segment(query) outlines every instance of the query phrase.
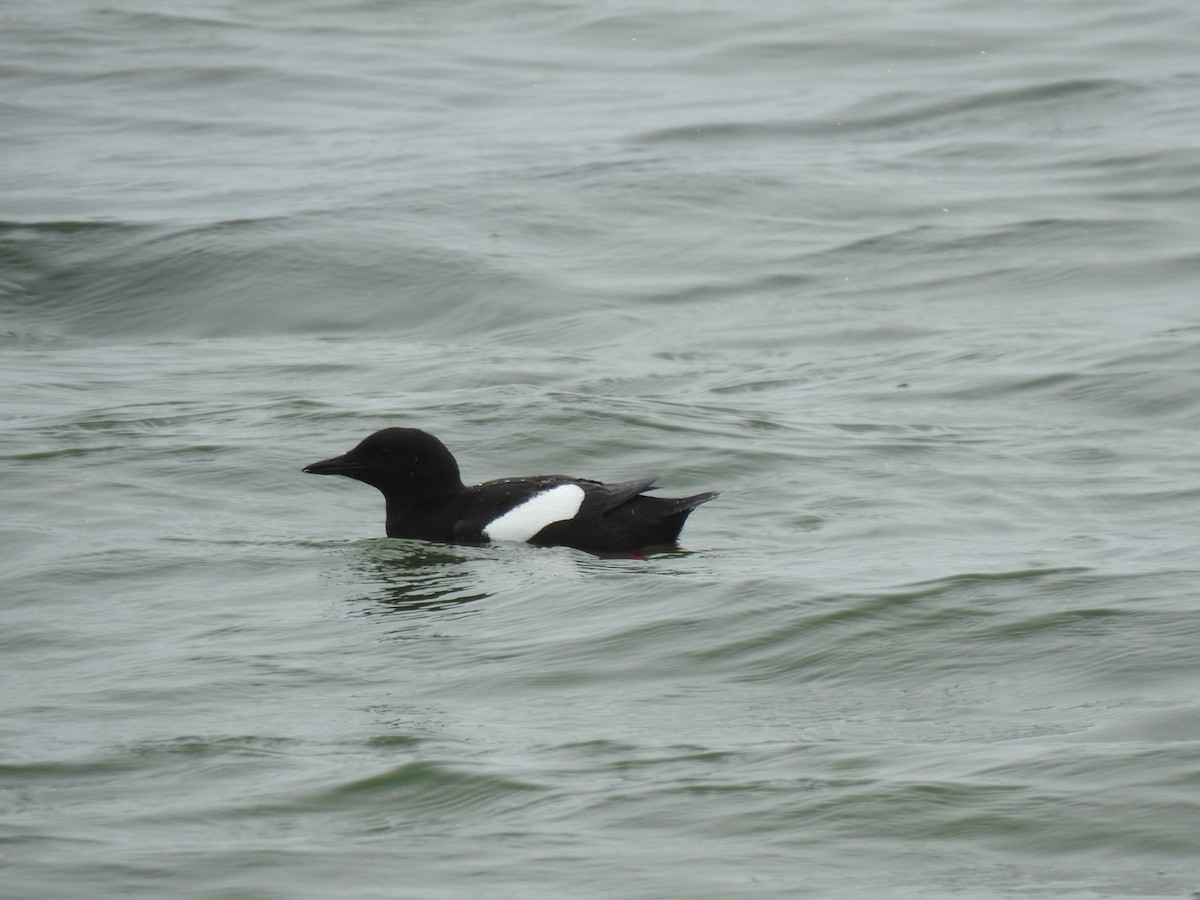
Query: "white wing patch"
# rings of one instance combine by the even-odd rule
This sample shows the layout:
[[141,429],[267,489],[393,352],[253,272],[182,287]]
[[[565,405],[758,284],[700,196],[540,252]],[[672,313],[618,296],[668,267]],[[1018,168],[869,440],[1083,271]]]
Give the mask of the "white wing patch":
[[544,528],[553,523],[573,518],[578,513],[585,495],[583,488],[574,484],[563,484],[537,494],[493,521],[483,528],[483,533],[489,540],[526,542]]

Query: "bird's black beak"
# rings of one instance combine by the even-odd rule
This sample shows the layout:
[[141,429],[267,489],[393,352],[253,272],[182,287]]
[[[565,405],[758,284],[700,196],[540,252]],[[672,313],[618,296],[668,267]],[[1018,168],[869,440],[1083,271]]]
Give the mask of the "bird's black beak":
[[353,478],[364,470],[365,465],[350,453],[314,463],[303,468],[302,472],[310,474],[327,475],[341,475]]

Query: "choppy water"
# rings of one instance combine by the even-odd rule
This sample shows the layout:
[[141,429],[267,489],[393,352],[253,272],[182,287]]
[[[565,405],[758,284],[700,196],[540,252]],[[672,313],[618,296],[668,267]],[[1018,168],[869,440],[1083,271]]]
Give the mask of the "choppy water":
[[[0,358],[2,585],[0,620],[0,879],[5,897],[1188,897],[1200,888],[1200,528],[1200,299],[1200,7],[1175,2],[823,4],[465,2],[47,3],[19,0],[0,8]],[[448,442],[471,480],[552,470],[617,480],[658,473],[668,492],[723,491],[690,520],[682,551],[638,561],[519,546],[454,547],[385,540],[380,498],[362,485],[298,472],[388,423],[425,427]]]

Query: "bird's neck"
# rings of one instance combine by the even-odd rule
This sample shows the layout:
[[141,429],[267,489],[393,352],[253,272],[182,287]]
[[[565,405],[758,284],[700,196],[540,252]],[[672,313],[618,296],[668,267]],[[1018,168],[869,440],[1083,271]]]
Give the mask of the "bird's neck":
[[405,536],[407,528],[414,526],[418,527],[430,517],[447,508],[464,490],[464,486],[459,480],[452,483],[444,483],[439,486],[424,486],[418,489],[385,492],[386,531],[389,536],[398,537]]

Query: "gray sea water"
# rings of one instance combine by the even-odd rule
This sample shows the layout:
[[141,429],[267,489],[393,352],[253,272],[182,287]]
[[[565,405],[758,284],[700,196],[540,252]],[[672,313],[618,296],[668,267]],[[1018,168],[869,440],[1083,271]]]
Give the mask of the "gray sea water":
[[[1196,897],[1200,868],[1200,6],[1179,0],[845,2],[235,0],[5,0],[0,15],[0,889],[4,898],[1022,898]],[[299,473],[385,424],[424,427],[447,442],[470,480],[555,471],[611,480],[659,474],[665,494],[721,490],[691,518],[680,550],[639,561],[519,545],[449,546],[384,539],[382,500],[364,485]]]

